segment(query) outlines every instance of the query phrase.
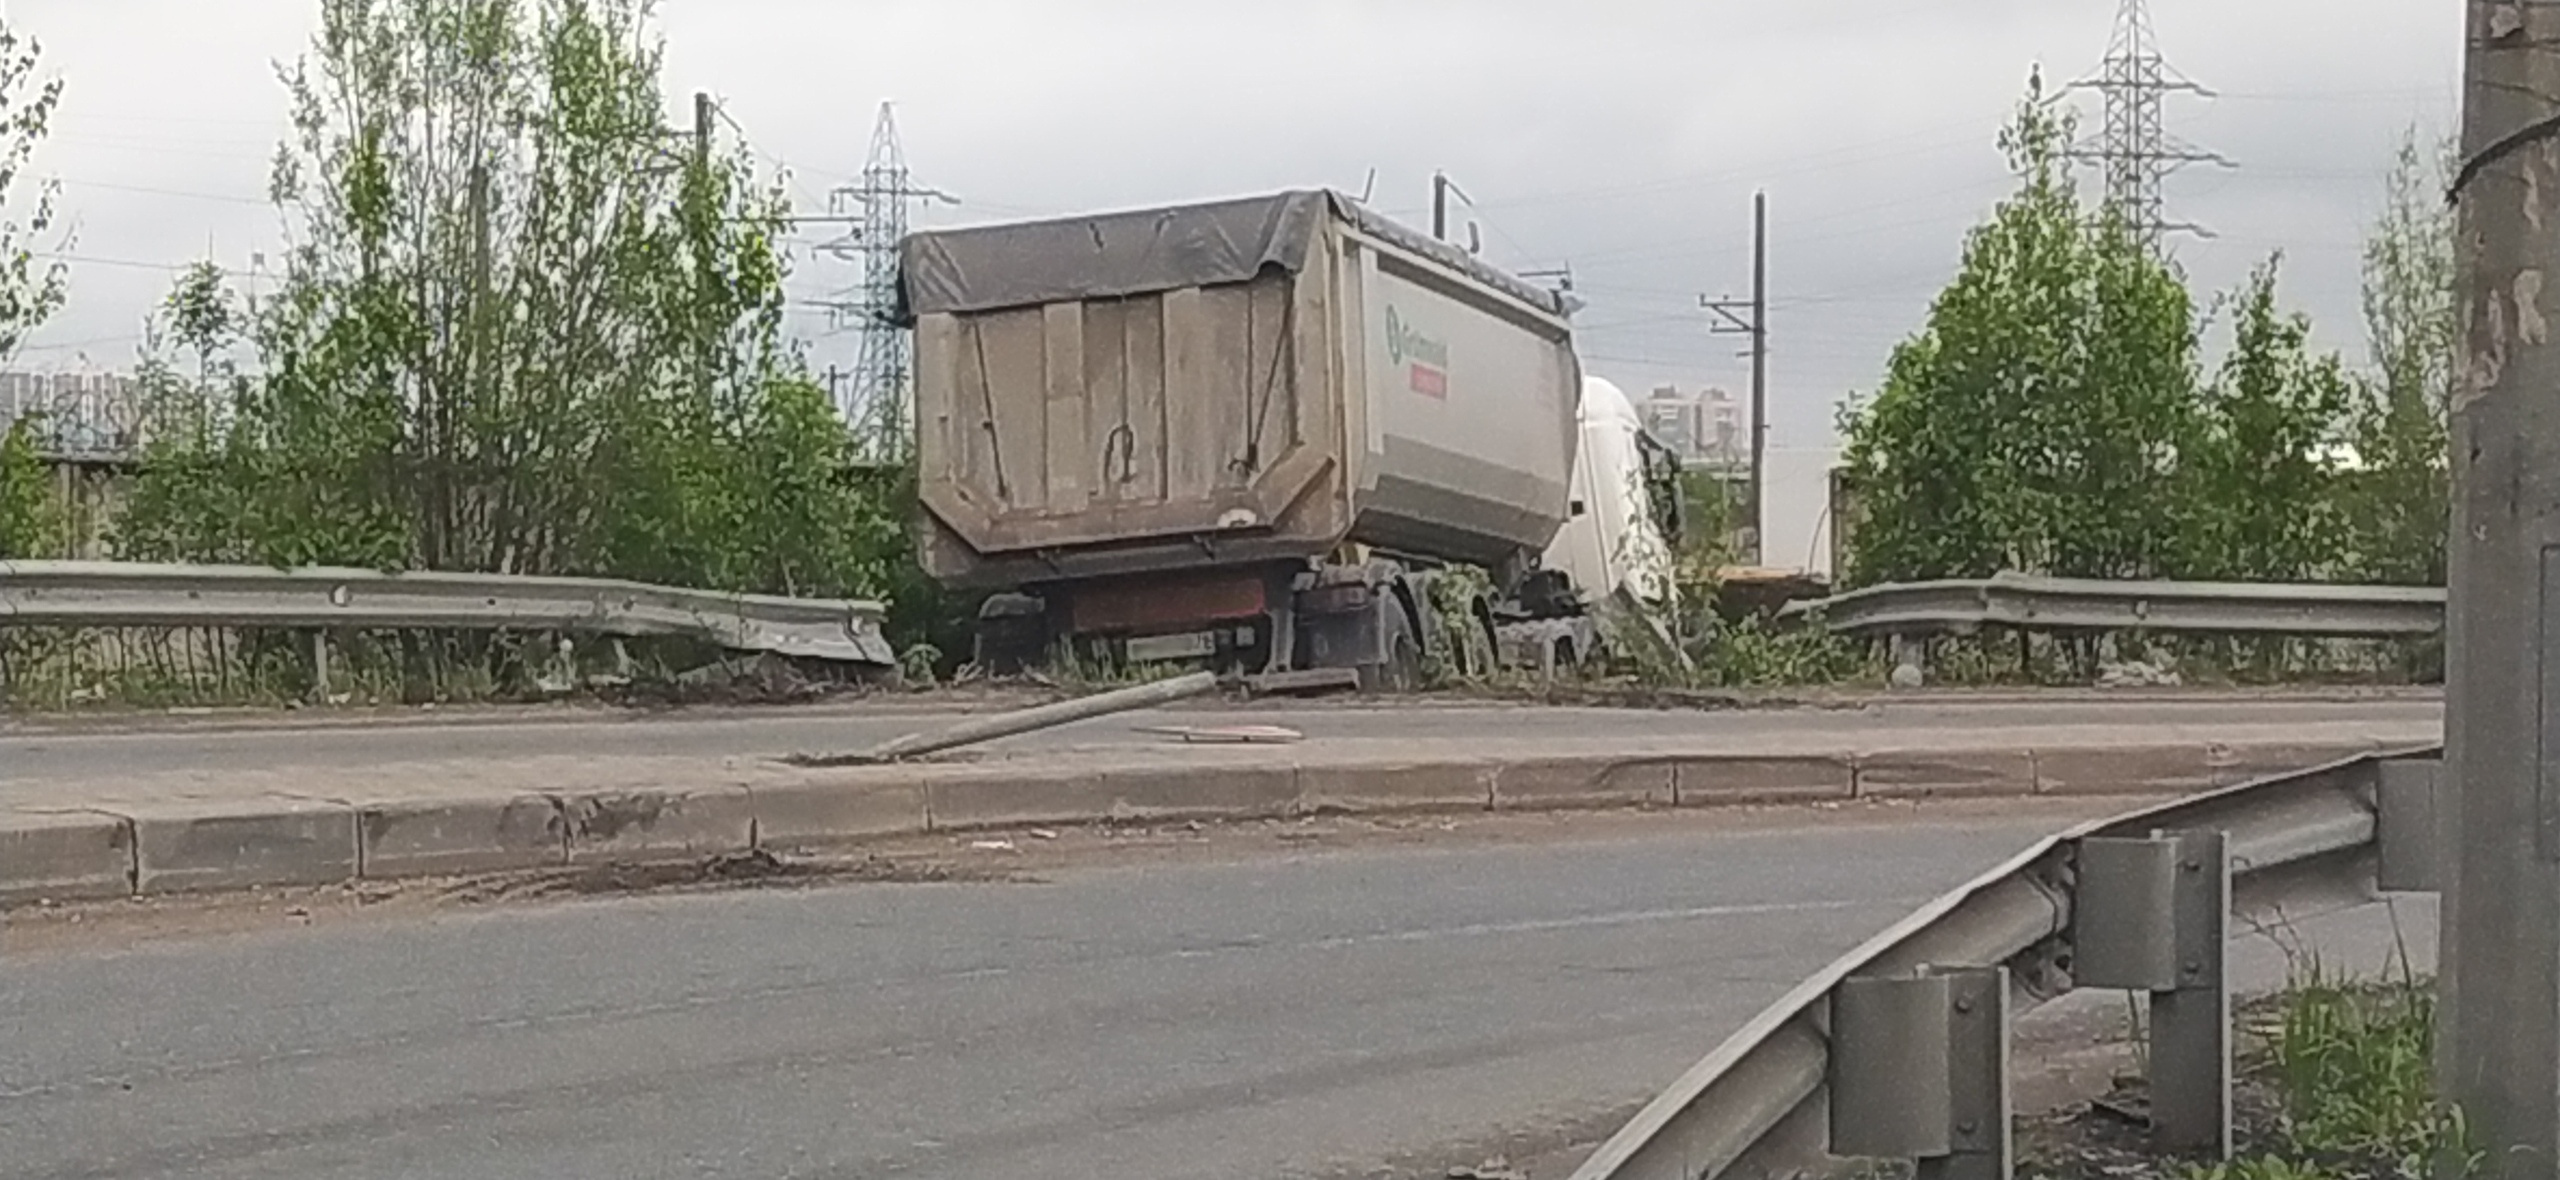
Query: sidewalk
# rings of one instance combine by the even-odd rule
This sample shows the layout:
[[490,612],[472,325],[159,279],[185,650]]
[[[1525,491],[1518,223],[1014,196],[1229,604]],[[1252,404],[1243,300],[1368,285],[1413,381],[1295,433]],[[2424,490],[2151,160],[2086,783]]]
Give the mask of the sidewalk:
[[2433,722],[2380,720],[2311,724],[1922,726],[1707,735],[1519,739],[1336,737],[1283,746],[1140,746],[1118,743],[946,758],[908,765],[811,769],[774,758],[666,755],[454,757],[343,768],[269,768],[123,774],[108,780],[0,781],[0,900],[65,899],[512,870],[602,861],[689,859],[760,848],[808,849],[923,831],[1134,820],[1251,818],[1323,810],[1375,811],[1651,805],[1669,807],[1903,796],[2174,793],[2200,790],[2384,748],[2430,745],[2441,739]]

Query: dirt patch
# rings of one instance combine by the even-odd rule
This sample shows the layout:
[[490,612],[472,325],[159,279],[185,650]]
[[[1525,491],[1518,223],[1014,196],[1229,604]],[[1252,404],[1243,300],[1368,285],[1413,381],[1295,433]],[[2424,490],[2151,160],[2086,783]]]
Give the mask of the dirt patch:
[[[2184,1180],[2200,1161],[2163,1155],[2150,1147],[2147,1089],[2138,1078],[2123,1078],[2105,1095],[2061,1110],[2021,1119],[2017,1129],[2018,1175],[2049,1180]],[[2276,1132],[2279,1108],[2275,1094],[2259,1078],[2236,1077],[2233,1097],[2237,1153],[2244,1157],[2276,1150],[2280,1145]]]
[[696,861],[601,865],[475,876],[351,882],[326,887],[258,889],[236,894],[155,896],[103,902],[28,904],[0,913],[0,948],[13,955],[75,952],[321,926],[425,920],[444,915],[509,905],[565,904],[589,899],[761,889],[803,889],[871,884],[989,883],[1036,884],[1039,880],[1020,867],[988,859],[966,864],[910,852],[803,858],[758,850]]
[[[2103,1046],[2117,1067],[2101,1088],[2062,1103],[2021,1104],[2017,1131],[2018,1175],[2043,1180],[2187,1180],[2201,1161],[2162,1154],[2149,1143],[2149,1090],[2138,1070],[2139,1051],[2128,1019],[2115,1019]],[[2262,994],[2235,1004],[2233,1111],[2235,1158],[2290,1154],[2282,1133],[2283,1097],[2276,1085],[2272,1035],[2281,1018],[2282,997]],[[2347,1165],[2340,1175],[2395,1175],[2377,1161],[2322,1161]],[[2038,1071],[2042,1063],[2021,1062],[2021,1070]]]
[[842,884],[993,882],[1031,883],[1030,879],[994,868],[961,866],[921,858],[872,855],[842,859],[787,859],[769,850],[759,849],[695,861],[636,864],[609,864],[479,878],[448,887],[438,899],[453,904],[475,905],[585,897],[713,890],[795,888]]
[[1323,1180],[1565,1180],[1596,1148],[1640,1110],[1643,1103],[1628,1103],[1580,1114],[1522,1123],[1498,1135],[1419,1152],[1363,1168],[1347,1168],[1319,1174]]

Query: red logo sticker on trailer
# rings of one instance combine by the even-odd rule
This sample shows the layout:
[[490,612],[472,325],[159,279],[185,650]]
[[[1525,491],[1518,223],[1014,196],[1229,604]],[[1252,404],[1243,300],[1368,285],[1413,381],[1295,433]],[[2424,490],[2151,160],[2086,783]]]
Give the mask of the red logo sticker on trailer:
[[1408,386],[1413,392],[1437,399],[1445,399],[1448,391],[1447,373],[1449,351],[1445,343],[1420,331],[1405,321],[1392,304],[1386,308],[1385,325],[1389,357],[1392,363],[1405,364],[1409,361]]

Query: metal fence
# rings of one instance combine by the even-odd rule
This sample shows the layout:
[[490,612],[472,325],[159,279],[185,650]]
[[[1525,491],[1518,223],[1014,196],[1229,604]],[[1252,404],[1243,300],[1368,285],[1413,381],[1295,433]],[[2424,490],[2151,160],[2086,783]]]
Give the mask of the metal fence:
[[2434,800],[2441,748],[2361,758],[2129,814],[2045,840],[1981,878],[1936,900],[1810,978],[1745,1026],[1648,1106],[1576,1171],[1574,1180],[1683,1180],[1791,1175],[1830,1156],[1912,1159],[1923,1177],[1994,1180],[2010,1175],[2009,1032],[2014,1013],[2080,987],[2147,992],[2152,1133],[2161,1149],[2228,1157],[2232,1142],[2230,994],[2223,967],[2230,922],[2301,918],[2397,892],[2434,891],[2440,845]]
[[1818,621],[1834,632],[1865,637],[1904,637],[1973,632],[1987,626],[2043,631],[2137,631],[2285,635],[2334,638],[2386,638],[2435,634],[2443,627],[2445,591],[2435,587],[2144,581],[2122,582],[2005,574],[1986,579],[1879,585],[1785,607],[1781,616]]

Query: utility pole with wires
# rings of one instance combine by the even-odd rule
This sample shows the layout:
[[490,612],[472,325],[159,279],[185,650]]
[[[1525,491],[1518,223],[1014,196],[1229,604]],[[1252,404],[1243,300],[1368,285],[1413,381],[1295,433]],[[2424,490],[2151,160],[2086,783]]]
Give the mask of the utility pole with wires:
[[2095,91],[2103,97],[2102,125],[2099,135],[2073,146],[2068,158],[2097,166],[2103,175],[2107,202],[2143,246],[2157,255],[2168,232],[2183,232],[2210,237],[2210,232],[2194,224],[2169,221],[2165,206],[2165,178],[2194,163],[2233,167],[2232,161],[2169,134],[2165,120],[2165,97],[2176,92],[2211,98],[2211,92],[2168,65],[2158,48],[2146,0],[2121,0],[2107,57],[2098,76],[2074,84],[2070,89]]
[[1762,532],[1765,520],[1766,452],[1769,431],[1767,399],[1768,324],[1767,307],[1767,198],[1764,191],[1754,196],[1752,295],[1746,300],[1701,298],[1701,305],[1719,318],[1709,326],[1712,333],[1749,336],[1747,354],[1751,361],[1750,415],[1751,427],[1748,485],[1746,504],[1749,517],[1746,549],[1755,565],[1764,562]]
[[2445,753],[2437,814],[2452,817],[2441,845],[2452,861],[2443,892],[2438,1075],[2448,1107],[2459,1112],[2488,1178],[2550,1177],[2560,1170],[2560,760],[2560,514],[2560,341],[2552,336],[2553,260],[2560,257],[2560,4],[2468,0],[2462,153],[2451,188],[2459,209],[2459,288],[2464,332],[2449,431],[2453,484],[2450,528]]

